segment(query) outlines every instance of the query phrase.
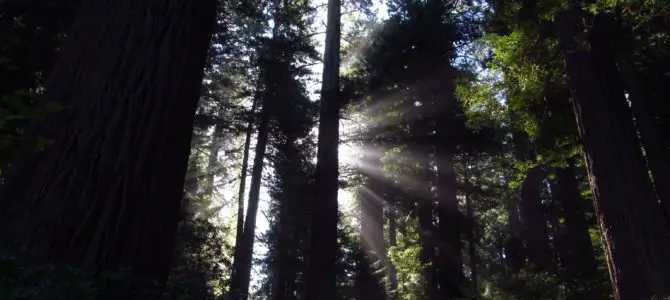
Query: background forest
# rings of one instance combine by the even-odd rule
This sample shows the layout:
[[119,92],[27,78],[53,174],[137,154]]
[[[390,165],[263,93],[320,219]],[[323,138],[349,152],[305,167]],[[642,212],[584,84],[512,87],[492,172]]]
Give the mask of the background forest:
[[670,75],[670,3],[663,0],[385,0],[88,0],[0,0],[0,299],[276,299],[327,300],[344,299],[662,299],[670,296]]

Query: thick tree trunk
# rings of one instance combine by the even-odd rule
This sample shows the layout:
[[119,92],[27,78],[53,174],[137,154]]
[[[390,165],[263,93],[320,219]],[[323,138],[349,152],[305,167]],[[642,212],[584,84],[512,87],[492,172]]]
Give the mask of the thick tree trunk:
[[93,273],[103,270],[130,267],[137,274],[164,281],[168,276],[189,153],[192,125],[202,78],[202,71],[216,10],[215,1],[165,1],[133,0],[103,1],[86,1],[83,6],[52,76],[42,102],[54,102],[66,105],[65,110],[32,129],[55,142],[46,151],[15,166],[2,190],[2,245],[23,247],[44,261],[75,265]]
[[340,38],[341,32],[340,15],[341,5],[340,0],[328,0],[327,27],[325,46],[323,79],[322,81],[317,159],[315,184],[318,195],[315,202],[312,219],[311,250],[308,266],[307,287],[306,300],[321,300],[334,299],[336,292],[336,274],[335,265],[338,249],[337,241],[338,205],[337,199],[338,191],[338,156],[339,134],[339,96]]
[[[594,197],[594,205],[600,228],[614,293],[616,299],[649,299],[652,295],[666,296],[670,287],[670,244],[667,237],[668,230],[651,184],[634,128],[631,114],[626,105],[623,88],[615,79],[616,71],[613,61],[608,55],[608,49],[604,49],[602,40],[610,37],[603,36],[599,17],[590,16],[575,5],[557,17],[559,43],[562,48],[571,85],[575,92],[574,109],[580,136],[584,149],[591,187]],[[593,20],[593,26],[588,29],[590,45],[590,52],[577,46],[574,39],[584,31],[584,19]]]
[[247,299],[249,286],[251,278],[251,272],[253,253],[253,247],[255,239],[255,231],[257,215],[260,198],[260,193],[264,160],[269,136],[270,110],[268,93],[263,97],[263,102],[259,124],[257,141],[255,149],[255,155],[252,169],[248,202],[248,206],[240,245],[235,245],[235,253],[233,271],[231,278],[231,291],[232,299]]

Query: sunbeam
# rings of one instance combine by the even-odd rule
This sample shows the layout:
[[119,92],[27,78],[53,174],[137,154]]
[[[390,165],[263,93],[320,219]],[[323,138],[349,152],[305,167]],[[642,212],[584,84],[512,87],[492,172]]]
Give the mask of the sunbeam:
[[384,221],[383,212],[387,204],[385,200],[371,189],[366,186],[360,186],[358,189],[358,197],[360,208],[360,242],[363,249],[367,252],[370,263],[375,268],[384,271],[391,269],[390,262],[386,256],[386,250],[384,236]]
[[374,204],[378,206],[383,207],[387,206],[388,204],[383,198],[376,194],[376,193],[366,186],[359,186],[359,191],[363,197],[366,201],[374,201]]

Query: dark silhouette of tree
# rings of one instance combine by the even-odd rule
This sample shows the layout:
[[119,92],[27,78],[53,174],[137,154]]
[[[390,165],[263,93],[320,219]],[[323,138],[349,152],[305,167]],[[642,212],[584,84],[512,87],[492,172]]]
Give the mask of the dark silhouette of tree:
[[306,300],[319,300],[332,299],[335,294],[336,275],[335,266],[338,246],[337,241],[338,206],[337,200],[338,188],[338,158],[340,105],[339,88],[341,17],[341,0],[328,0],[327,11],[326,35],[322,84],[321,92],[317,147],[317,161],[315,173],[315,188],[317,192],[312,212],[312,222],[310,254],[308,264]]

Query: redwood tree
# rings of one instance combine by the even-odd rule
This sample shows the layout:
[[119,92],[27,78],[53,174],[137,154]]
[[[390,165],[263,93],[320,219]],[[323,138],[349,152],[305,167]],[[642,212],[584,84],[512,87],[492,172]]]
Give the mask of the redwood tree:
[[58,103],[65,106],[59,113],[38,124],[33,124],[29,132],[53,140],[52,144],[38,155],[28,155],[19,163],[13,165],[0,195],[2,199],[2,246],[24,249],[45,262],[75,265],[91,273],[129,266],[136,274],[164,281],[168,275],[188,159],[192,125],[202,79],[202,72],[209,38],[213,29],[216,7],[215,0],[192,1],[178,0],[97,0],[87,2],[82,6],[41,102]]
[[[670,245],[667,235],[667,228],[649,177],[633,122],[632,114],[626,104],[624,91],[616,76],[615,60],[611,55],[608,40],[616,38],[608,33],[607,14],[591,15],[575,4],[557,16],[557,33],[565,60],[567,73],[575,96],[573,103],[579,133],[584,149],[587,168],[595,206],[615,297],[619,299],[636,299],[649,298],[653,295],[666,296],[670,285],[670,260],[667,255]],[[593,20],[593,26],[585,28],[584,19]],[[582,35],[586,31],[585,39],[576,42],[574,37]],[[588,43],[589,47],[584,47],[584,42]]]
[[322,300],[335,298],[336,280],[335,264],[338,250],[337,241],[338,205],[337,201],[338,189],[338,159],[339,131],[339,79],[341,22],[340,18],[341,0],[328,0],[328,6],[326,39],[325,44],[324,63],[319,120],[319,134],[317,144],[317,164],[315,174],[315,185],[318,195],[315,199],[312,215],[311,250],[308,266],[307,288],[306,299],[311,300],[321,299]]

